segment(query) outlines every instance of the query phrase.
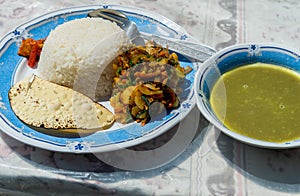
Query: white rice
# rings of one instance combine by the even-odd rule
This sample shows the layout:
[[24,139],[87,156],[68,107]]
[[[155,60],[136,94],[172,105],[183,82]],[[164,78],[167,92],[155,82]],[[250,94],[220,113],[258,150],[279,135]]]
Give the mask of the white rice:
[[111,64],[112,60],[116,58],[121,49],[128,45],[129,41],[124,31],[114,23],[100,18],[84,18],[82,19],[78,19],[62,24],[52,31],[47,38],[44,44],[38,65],[37,71],[37,75],[43,79],[50,81],[69,87],[90,97],[93,99],[98,99],[111,95],[113,77],[115,74]]

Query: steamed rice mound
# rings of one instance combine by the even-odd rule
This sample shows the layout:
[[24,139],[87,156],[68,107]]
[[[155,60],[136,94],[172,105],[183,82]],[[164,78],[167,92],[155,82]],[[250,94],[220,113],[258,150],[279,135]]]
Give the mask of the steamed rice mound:
[[124,47],[129,45],[129,41],[124,31],[118,26],[110,21],[99,18],[84,18],[67,22],[59,26],[50,33],[45,42],[38,65],[37,71],[37,75],[43,79],[62,85],[69,87],[90,97],[93,99],[99,99],[111,95],[113,78],[115,76],[115,72],[110,64]]

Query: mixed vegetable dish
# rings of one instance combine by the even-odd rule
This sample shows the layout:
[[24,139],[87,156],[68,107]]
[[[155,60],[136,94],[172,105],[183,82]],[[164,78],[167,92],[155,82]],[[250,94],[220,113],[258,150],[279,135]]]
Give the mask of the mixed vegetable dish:
[[178,96],[182,91],[180,84],[188,73],[193,69],[190,67],[181,67],[176,53],[171,53],[168,49],[156,44],[153,42],[147,42],[145,46],[134,46],[124,52],[117,57],[117,62],[112,66],[116,71],[116,76],[114,79],[114,90],[110,102],[115,111],[115,116],[117,121],[123,123],[127,123],[134,120],[144,125],[151,120],[150,109],[152,114],[159,115],[162,111],[174,109],[180,105],[180,101]]

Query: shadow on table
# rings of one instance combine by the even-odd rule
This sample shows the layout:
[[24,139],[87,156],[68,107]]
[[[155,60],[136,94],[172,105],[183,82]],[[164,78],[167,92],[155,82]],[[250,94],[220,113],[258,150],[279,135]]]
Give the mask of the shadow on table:
[[[221,159],[225,159],[231,167],[243,176],[251,182],[244,181],[239,183],[246,183],[247,188],[250,189],[252,183],[262,187],[280,192],[295,193],[299,193],[300,178],[298,172],[300,169],[300,149],[278,150],[274,150],[258,148],[241,143],[223,134],[206,136],[214,132],[208,130],[209,124],[200,114],[200,123],[195,135],[194,139],[187,148],[170,162],[162,166],[148,171],[138,172],[119,169],[103,162],[98,157],[93,154],[81,154],[61,153],[49,151],[23,144],[2,133],[1,136],[6,143],[9,149],[5,149],[9,155],[9,151],[15,153],[19,158],[25,160],[30,166],[21,164],[18,169],[23,172],[27,169],[32,167],[55,174],[62,175],[72,179],[91,180],[99,180],[104,183],[113,183],[126,180],[135,179],[145,179],[157,176],[162,176],[168,171],[179,167],[181,163],[190,158],[197,150],[197,155],[205,157],[207,153],[219,153]],[[140,151],[149,151],[161,147],[175,136],[178,131],[178,124],[175,127],[158,137],[142,144],[129,148],[129,150]],[[230,185],[239,179],[234,179],[232,171],[228,171],[228,178],[222,174],[215,175],[213,182],[226,181]],[[211,150],[208,144],[212,144],[215,149]],[[188,123],[192,123],[191,119]]]
[[[4,133],[1,133],[1,137],[6,143],[8,147],[22,159],[36,168],[45,170],[57,174],[61,174],[70,177],[81,179],[97,180],[101,179],[102,182],[114,182],[123,180],[126,178],[145,178],[160,175],[175,167],[191,156],[196,148],[188,148],[178,153],[178,156],[174,156],[174,159],[164,165],[146,171],[138,172],[128,170],[128,171],[116,168],[102,161],[95,154],[78,154],[54,152],[30,146],[22,143],[8,136]],[[179,125],[178,124],[160,136],[142,144],[128,148],[128,150],[139,151],[150,151],[158,148],[169,142],[177,134]],[[197,145],[200,146],[201,139],[199,139],[199,135],[204,128],[208,126],[207,121],[202,117],[197,109],[193,109],[193,112],[198,114],[198,121],[200,116],[200,122],[197,129],[192,137],[197,138]],[[25,166],[20,165],[20,169],[26,170],[26,163]],[[192,124],[196,122],[190,121],[189,124]]]
[[[217,146],[221,153],[221,154],[225,156],[230,165],[241,173],[244,177],[248,179],[254,183],[269,189],[275,190],[279,192],[300,193],[300,180],[298,171],[300,171],[300,148],[279,150],[277,149],[265,149],[252,146],[242,143],[231,138],[221,133],[217,141]],[[251,188],[248,182],[248,189]]]

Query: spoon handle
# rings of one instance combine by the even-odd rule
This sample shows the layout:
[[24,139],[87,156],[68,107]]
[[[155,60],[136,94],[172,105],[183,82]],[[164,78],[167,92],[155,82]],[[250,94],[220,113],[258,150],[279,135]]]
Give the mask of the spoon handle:
[[197,43],[181,40],[154,35],[141,32],[141,37],[146,40],[151,40],[163,46],[163,47],[167,47],[171,50],[175,52],[177,52],[196,61],[204,62],[206,60],[216,52],[212,49],[208,47]]

